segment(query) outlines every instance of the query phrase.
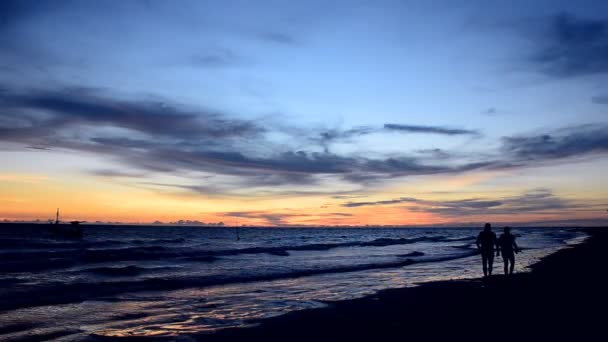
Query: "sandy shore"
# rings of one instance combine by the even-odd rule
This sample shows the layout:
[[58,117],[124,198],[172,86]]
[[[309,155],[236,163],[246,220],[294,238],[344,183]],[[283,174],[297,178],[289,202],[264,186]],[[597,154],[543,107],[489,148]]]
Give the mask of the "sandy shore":
[[[532,267],[532,272],[518,274],[508,277],[496,275],[488,280],[449,281],[432,283],[413,288],[386,290],[376,295],[359,299],[332,303],[326,308],[301,311],[262,321],[260,325],[252,328],[228,329],[209,335],[202,335],[197,338],[206,341],[290,341],[359,340],[364,339],[372,341],[399,340],[435,340],[448,338],[452,340],[505,340],[538,338],[543,340],[572,338],[578,340],[602,339],[608,327],[605,311],[608,307],[608,280],[606,269],[608,254],[608,228],[588,229],[590,237],[583,243],[575,247],[565,249],[547,257]],[[498,258],[497,271],[502,274],[502,259]]]

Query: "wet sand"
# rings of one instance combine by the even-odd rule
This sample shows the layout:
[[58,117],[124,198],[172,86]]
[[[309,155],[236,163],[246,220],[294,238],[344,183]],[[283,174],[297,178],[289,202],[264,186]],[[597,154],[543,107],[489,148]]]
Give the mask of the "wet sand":
[[208,341],[320,341],[367,340],[371,341],[414,340],[491,340],[572,339],[581,340],[602,339],[608,327],[605,314],[608,302],[608,228],[587,229],[590,237],[582,244],[562,250],[545,258],[533,266],[531,273],[521,273],[507,277],[502,275],[502,258],[496,258],[494,276],[487,280],[477,279],[473,280],[436,282],[412,288],[387,290],[370,297],[332,303],[326,308],[301,311],[262,321],[259,325],[251,328],[228,329],[212,334],[199,335],[196,339]]

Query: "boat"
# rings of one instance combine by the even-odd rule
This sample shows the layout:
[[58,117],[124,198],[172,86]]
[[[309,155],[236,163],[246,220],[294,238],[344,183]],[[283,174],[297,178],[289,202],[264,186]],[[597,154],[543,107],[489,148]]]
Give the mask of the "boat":
[[71,221],[68,223],[61,223],[59,219],[59,207],[56,213],[56,217],[55,222],[51,224],[51,232],[55,237],[62,238],[67,238],[78,239],[83,238],[84,234],[84,229],[82,225],[81,226],[81,221]]

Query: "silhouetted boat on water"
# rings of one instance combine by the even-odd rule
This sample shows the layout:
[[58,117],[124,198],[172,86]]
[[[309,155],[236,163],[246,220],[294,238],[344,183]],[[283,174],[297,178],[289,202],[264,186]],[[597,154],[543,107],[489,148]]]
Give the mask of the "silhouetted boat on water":
[[51,232],[55,237],[64,238],[69,238],[78,239],[84,237],[84,231],[83,226],[80,225],[81,221],[72,221],[68,223],[60,223],[59,218],[59,209],[57,209],[55,222],[51,224]]

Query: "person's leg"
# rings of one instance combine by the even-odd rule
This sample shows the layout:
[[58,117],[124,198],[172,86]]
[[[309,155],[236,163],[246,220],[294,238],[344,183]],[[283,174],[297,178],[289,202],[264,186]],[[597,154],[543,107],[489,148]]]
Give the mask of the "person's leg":
[[508,266],[509,268],[508,264],[509,260],[503,253],[503,258],[504,270],[504,274],[507,275],[508,273]]
[[492,275],[493,267],[493,262],[494,256],[493,252],[490,252],[488,255],[488,274],[491,275]]
[[510,255],[509,259],[510,263],[510,274],[513,274],[514,268],[514,255]]
[[482,252],[482,264],[484,277],[488,276],[487,275],[487,256],[486,254]]

